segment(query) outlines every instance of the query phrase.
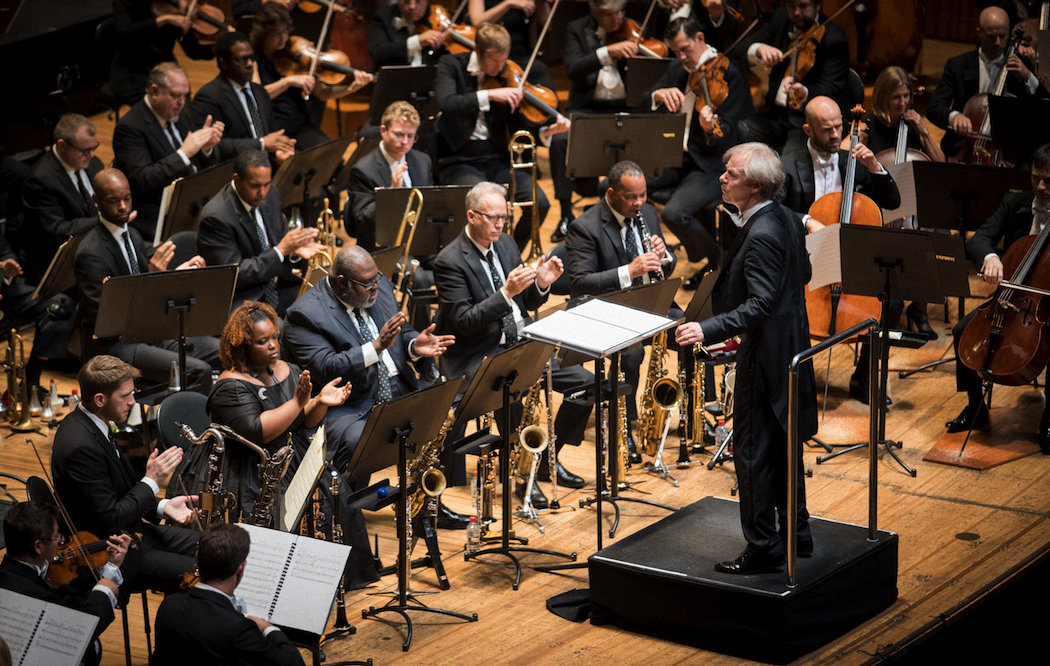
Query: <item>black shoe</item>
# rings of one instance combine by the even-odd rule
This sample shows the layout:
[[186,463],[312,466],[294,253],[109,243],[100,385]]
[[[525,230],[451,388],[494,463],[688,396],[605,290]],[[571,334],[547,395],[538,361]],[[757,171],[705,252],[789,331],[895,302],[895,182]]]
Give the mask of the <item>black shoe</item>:
[[971,428],[971,422],[973,428],[981,428],[987,426],[989,422],[989,417],[988,410],[984,403],[980,402],[975,406],[968,404],[955,419],[946,422],[945,426],[948,433],[954,433],[966,431]]
[[631,429],[629,426],[627,439],[628,459],[630,464],[633,465],[641,464],[642,460],[641,456],[638,452]]
[[1039,443],[1041,451],[1044,455],[1050,455],[1050,408],[1043,413],[1040,421],[1039,436]]
[[456,513],[447,508],[443,503],[439,503],[437,515],[437,527],[440,529],[450,529],[461,530],[466,529],[469,522],[468,517]]
[[797,544],[797,556],[800,558],[807,558],[812,556],[814,549],[813,539],[809,539],[807,540],[799,540]]
[[[538,485],[534,484],[531,495],[531,503],[534,509],[546,509],[550,506],[548,500],[540,489]],[[527,484],[527,480],[518,479],[515,484],[515,495],[520,501],[524,502],[524,489]]]
[[741,575],[746,575],[769,571],[774,571],[784,564],[785,560],[784,555],[765,555],[753,553],[745,549],[737,558],[715,564],[715,570],[722,573]]
[[694,291],[698,288],[704,275],[709,271],[703,269],[698,271],[692,276],[683,282],[682,287],[687,290]]
[[575,219],[571,216],[563,216],[559,221],[555,229],[550,238],[551,243],[558,243],[566,240],[569,224]]
[[[869,383],[866,375],[859,375],[855,374],[851,378],[849,385],[849,395],[860,402],[865,405],[869,405]],[[887,395],[886,400],[886,406],[892,405],[892,401]]]
[[919,305],[913,302],[906,310],[906,317],[908,325],[908,329],[911,330],[914,324],[915,330],[926,334],[929,340],[937,340],[939,336],[931,327],[928,320],[928,316],[925,304]]
[[[561,465],[559,461],[556,466],[557,480],[558,486],[574,489],[583,488],[585,485],[585,480],[581,477],[570,472]],[[549,470],[538,472],[537,479],[547,482],[551,481]]]

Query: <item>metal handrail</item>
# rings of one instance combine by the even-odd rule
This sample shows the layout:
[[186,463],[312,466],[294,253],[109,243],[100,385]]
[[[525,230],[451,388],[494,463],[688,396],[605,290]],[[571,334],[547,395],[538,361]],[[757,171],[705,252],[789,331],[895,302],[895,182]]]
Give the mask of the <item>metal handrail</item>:
[[[801,443],[798,430],[798,376],[801,365],[820,353],[867,331],[872,339],[872,348],[869,357],[869,377],[875,378],[879,355],[878,338],[870,333],[878,324],[876,319],[870,318],[852,327],[834,335],[795,355],[789,367],[789,393],[787,467],[787,524],[786,563],[788,587],[795,587],[797,574],[797,511],[798,473],[797,468]],[[878,438],[877,393],[878,381],[869,381],[869,403],[870,407],[869,428],[869,541],[877,540],[876,510],[877,498],[877,442]]]

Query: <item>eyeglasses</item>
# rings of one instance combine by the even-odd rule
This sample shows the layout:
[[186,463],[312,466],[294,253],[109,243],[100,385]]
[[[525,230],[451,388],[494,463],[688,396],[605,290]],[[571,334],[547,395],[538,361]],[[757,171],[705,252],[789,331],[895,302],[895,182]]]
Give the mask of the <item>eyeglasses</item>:
[[381,280],[384,276],[382,272],[378,272],[373,280],[367,283],[359,281],[349,277],[345,278],[350,282],[361,287],[368,291],[376,290]]
[[40,541],[55,541],[59,545],[63,545],[67,543],[67,537],[63,534],[59,533],[56,537],[45,539],[40,539]]
[[97,143],[95,145],[88,148],[80,148],[76,146],[69,142],[65,142],[65,144],[69,149],[78,153],[85,157],[96,151],[101,144]]
[[400,142],[407,141],[411,141],[414,145],[418,140],[418,134],[414,133],[411,133],[391,131],[390,134],[396,141]]
[[472,212],[483,217],[487,220],[496,223],[505,224],[510,220],[509,216],[505,215],[492,215],[476,210],[472,210]]

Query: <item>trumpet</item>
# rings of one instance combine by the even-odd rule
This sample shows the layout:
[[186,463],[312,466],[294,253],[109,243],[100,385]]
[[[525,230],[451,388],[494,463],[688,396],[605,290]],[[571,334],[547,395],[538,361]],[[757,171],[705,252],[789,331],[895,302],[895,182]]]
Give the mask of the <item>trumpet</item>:
[[317,242],[324,247],[316,252],[310,259],[302,274],[302,283],[298,295],[300,297],[322,279],[329,276],[338,248],[338,239],[336,232],[338,225],[338,219],[330,207],[329,198],[324,198],[324,208],[316,220],[316,226],[318,230]]
[[[31,415],[31,388],[28,383],[23,339],[13,327],[9,333],[9,343],[3,363],[8,379],[7,391],[9,398],[10,407],[7,411],[9,426],[15,432],[30,432],[39,430],[40,426]],[[15,409],[15,404],[19,405],[19,410]]]
[[[512,213],[514,208],[531,207],[530,248],[528,256],[524,259],[523,263],[531,268],[535,268],[544,254],[540,239],[540,228],[543,222],[539,217],[539,210],[536,204],[537,196],[537,182],[536,145],[532,134],[526,130],[520,130],[515,132],[510,141],[509,148],[511,159],[510,200],[508,213]],[[531,197],[526,201],[517,201],[515,172],[521,169],[529,169],[531,176]],[[525,158],[525,153],[529,153],[529,159]]]

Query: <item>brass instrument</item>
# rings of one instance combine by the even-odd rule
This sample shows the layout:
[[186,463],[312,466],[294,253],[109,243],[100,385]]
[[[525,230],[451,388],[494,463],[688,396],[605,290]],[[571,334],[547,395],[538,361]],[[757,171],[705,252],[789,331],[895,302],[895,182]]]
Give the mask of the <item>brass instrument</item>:
[[[513,134],[509,144],[511,163],[509,214],[516,208],[531,207],[530,248],[528,256],[522,262],[531,268],[535,268],[544,254],[540,239],[540,228],[543,222],[539,217],[539,207],[535,205],[537,198],[537,182],[536,145],[532,134],[526,130],[519,130]],[[530,198],[526,201],[516,201],[516,170],[530,169],[532,189]],[[529,156],[528,160],[524,157],[527,152]]]
[[236,496],[224,488],[223,470],[224,466],[225,444],[223,433],[213,427],[206,428],[198,438],[190,426],[179,422],[175,424],[180,428],[182,436],[195,446],[210,445],[208,456],[208,471],[203,489],[198,493],[200,504],[200,525],[202,529],[214,524],[230,522],[230,516],[236,507],[237,501]]
[[[610,405],[608,401],[602,401],[601,421],[605,451],[603,471],[606,481],[605,487],[612,492],[612,477],[610,464],[615,464],[617,468],[618,489],[623,489],[627,487],[626,478],[626,471],[628,464],[628,452],[627,448],[628,424],[626,410],[626,396],[620,394],[616,399],[618,404],[619,420],[619,437],[615,448],[613,448],[608,430],[608,412]],[[618,384],[625,380],[625,374],[621,371],[618,376],[618,381],[614,385],[613,390],[618,393]]]
[[226,437],[230,437],[246,445],[260,457],[259,471],[260,487],[255,503],[247,519],[242,518],[242,522],[264,527],[271,527],[273,507],[277,498],[277,487],[286,472],[292,456],[291,434],[288,443],[271,455],[264,449],[237,433],[231,428],[225,425],[212,423],[210,427],[216,429]]
[[519,476],[527,477],[532,469],[536,454],[542,452],[546,446],[548,438],[539,426],[539,403],[542,384],[538,382],[530,388],[523,403],[523,414],[518,435],[518,442],[512,451],[512,463],[511,467]]
[[[403,254],[396,267],[396,275],[392,278],[403,295],[407,290],[404,282],[408,265],[412,242],[418,223],[424,200],[423,193],[417,188],[413,188],[409,196],[400,226],[395,245],[399,247],[404,247]],[[408,232],[406,239],[406,228]]]
[[330,207],[329,198],[324,198],[324,208],[316,220],[316,226],[318,230],[317,242],[324,247],[313,254],[303,272],[303,279],[298,296],[301,296],[318,282],[329,275],[335,256],[338,251],[338,238],[336,232],[339,225],[339,220]]
[[436,500],[447,486],[446,478],[439,468],[439,457],[448,431],[454,420],[454,411],[450,408],[446,419],[443,423],[437,436],[425,444],[420,450],[418,454],[408,465],[408,486],[416,489],[409,502],[409,519],[415,518],[423,508],[429,499],[434,502],[436,510]]
[[[650,353],[650,358],[638,427],[638,441],[641,453],[652,456],[656,454],[667,420],[669,412],[680,404],[684,395],[683,389],[680,383],[666,376],[668,372],[666,368],[667,356],[667,331],[662,331],[654,337]],[[652,252],[651,234],[643,217],[639,214],[638,219],[640,223],[639,233],[641,237],[643,248],[646,253]],[[661,266],[655,273],[654,281],[662,281],[666,278]]]
[[[39,430],[40,426],[31,414],[31,393],[27,377],[27,369],[23,339],[13,327],[9,334],[9,342],[4,362],[8,380],[7,392],[10,399],[7,415],[9,426],[14,432],[30,432]],[[20,405],[16,411],[15,405]]]
[[706,417],[705,402],[706,398],[705,381],[706,370],[702,355],[702,346],[697,342],[693,347],[694,373],[694,382],[692,396],[691,441],[698,443],[702,442],[704,438]]

